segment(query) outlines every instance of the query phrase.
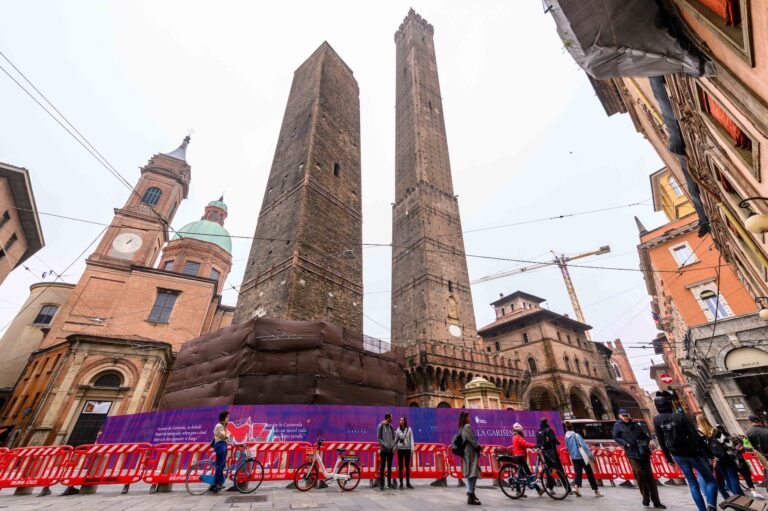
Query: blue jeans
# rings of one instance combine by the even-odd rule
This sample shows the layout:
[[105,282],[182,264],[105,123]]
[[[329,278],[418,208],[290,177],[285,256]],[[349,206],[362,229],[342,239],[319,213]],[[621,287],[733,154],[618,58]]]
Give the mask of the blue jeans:
[[735,463],[725,463],[718,463],[717,467],[723,475],[725,480],[725,484],[729,491],[734,495],[745,496],[740,486],[739,481],[738,469]]
[[[706,511],[707,505],[716,507],[717,491],[717,484],[713,474],[711,466],[708,459],[703,456],[694,457],[678,456],[672,456],[674,461],[682,471],[688,484],[693,499],[699,511]],[[706,499],[706,505],[702,495],[700,485],[694,472],[694,469],[698,472],[704,483],[703,489]]]
[[224,469],[226,465],[227,443],[226,441],[218,441],[214,444],[215,458],[215,466],[214,485],[222,486],[223,488],[225,482]]
[[467,492],[473,494],[475,490],[475,486],[478,478],[476,477],[471,477],[467,478]]

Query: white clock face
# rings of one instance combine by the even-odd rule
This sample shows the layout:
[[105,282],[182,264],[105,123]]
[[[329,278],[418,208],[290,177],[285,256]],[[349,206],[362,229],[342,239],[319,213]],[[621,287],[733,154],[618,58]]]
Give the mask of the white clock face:
[[113,241],[112,246],[116,251],[129,254],[137,251],[142,246],[142,238],[136,234],[132,233],[120,233]]

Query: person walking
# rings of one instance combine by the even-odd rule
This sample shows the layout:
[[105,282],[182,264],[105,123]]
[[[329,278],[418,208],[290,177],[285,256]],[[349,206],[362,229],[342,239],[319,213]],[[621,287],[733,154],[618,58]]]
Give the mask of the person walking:
[[[540,418],[540,428],[537,434],[537,447],[541,449],[543,459],[546,466],[552,469],[557,469],[563,474],[562,481],[565,487],[566,495],[572,492],[568,479],[564,476],[565,472],[558,452],[558,447],[560,443],[553,430],[550,426],[546,417]],[[553,485],[554,481],[550,481],[549,486]]]
[[577,497],[582,497],[580,490],[582,481],[582,473],[585,472],[591,488],[594,492],[595,497],[604,497],[598,488],[597,482],[590,464],[595,459],[588,445],[580,434],[574,431],[572,423],[569,421],[564,422],[566,447],[573,463],[575,475],[574,482],[574,492]]
[[377,438],[380,448],[379,454],[380,458],[379,470],[380,470],[379,486],[381,491],[385,490],[384,482],[385,478],[385,469],[387,474],[386,478],[388,488],[395,489],[392,479],[392,470],[393,452],[395,445],[395,431],[391,423],[392,419],[391,413],[386,413],[383,420],[379,424],[377,428]]
[[[763,495],[756,491],[756,487],[752,478],[750,463],[745,459],[744,454],[746,451],[746,447],[741,437],[737,435],[729,435],[731,441],[735,447],[736,451],[738,472],[744,480],[745,484],[749,490],[752,498],[761,500],[766,498]],[[722,425],[718,425],[716,429],[722,428],[723,433],[728,434]]]
[[750,415],[749,419],[751,426],[747,433],[747,437],[754,450],[762,454],[763,457],[768,456],[768,427],[765,426],[760,418],[755,415]]
[[[523,427],[520,423],[513,424],[512,451],[513,461],[519,468],[521,473],[527,476],[530,480],[533,476],[532,472],[528,464],[528,449],[537,447],[535,443],[529,442],[524,438]],[[535,488],[539,495],[543,495],[543,489],[535,482]]]
[[642,504],[647,507],[652,501],[655,508],[663,509],[667,507],[661,503],[656,482],[653,476],[650,461],[651,450],[649,444],[651,439],[648,433],[636,422],[632,420],[626,409],[620,409],[618,413],[619,419],[613,426],[613,439],[624,448],[625,454],[630,464],[636,481],[642,495]]
[[400,490],[403,490],[403,474],[405,473],[406,486],[410,489],[414,489],[410,482],[410,474],[411,458],[414,447],[413,433],[411,428],[408,425],[407,418],[401,416],[398,428],[395,433],[395,447],[397,454],[398,464],[399,486]]
[[470,422],[470,414],[467,412],[461,412],[459,416],[458,427],[462,440],[464,451],[462,458],[462,470],[464,475],[467,479],[467,505],[481,505],[481,501],[475,495],[476,482],[480,475],[479,456],[481,451],[481,447],[472,429]]
[[742,496],[744,495],[739,483],[738,468],[736,460],[736,451],[735,447],[726,435],[712,426],[703,414],[697,417],[698,427],[704,436],[714,460],[713,465],[716,470],[722,473],[725,485],[732,494]]
[[219,421],[216,425],[213,432],[213,439],[212,443],[215,454],[215,465],[214,480],[209,490],[212,493],[217,494],[224,486],[225,481],[224,472],[228,444],[231,440],[231,435],[228,430],[227,425],[229,423],[230,413],[227,411],[222,411],[219,415]]
[[[680,412],[674,412],[671,396],[668,392],[659,392],[654,401],[658,413],[653,422],[659,445],[669,465],[677,465],[683,473],[689,487],[693,500],[699,511],[715,511],[718,490],[716,481],[710,466],[708,448],[703,438],[697,431],[690,419]],[[703,489],[694,473],[694,470],[699,473],[703,483]]]

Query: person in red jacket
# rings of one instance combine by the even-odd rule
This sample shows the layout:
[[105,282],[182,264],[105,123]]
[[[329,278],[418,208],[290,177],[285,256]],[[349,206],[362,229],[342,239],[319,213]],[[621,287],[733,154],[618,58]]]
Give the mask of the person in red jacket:
[[[513,428],[514,432],[512,440],[512,453],[514,463],[518,465],[522,473],[529,477],[529,481],[533,476],[527,461],[527,453],[529,448],[535,448],[536,444],[527,441],[523,434],[523,426],[519,423],[514,423]],[[535,488],[540,496],[543,491],[536,483]]]

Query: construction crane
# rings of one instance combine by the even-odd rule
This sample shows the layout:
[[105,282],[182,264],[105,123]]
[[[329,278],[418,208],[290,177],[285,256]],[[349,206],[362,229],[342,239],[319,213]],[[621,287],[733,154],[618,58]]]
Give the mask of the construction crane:
[[[577,320],[582,323],[586,323],[583,311],[577,296],[568,268],[568,263],[575,260],[596,255],[602,255],[610,252],[610,246],[603,246],[596,250],[571,256],[558,255],[553,251],[554,260],[550,262],[541,263],[525,267],[502,272],[480,278],[471,282],[471,284],[476,284],[534,270],[549,266],[556,265],[560,268]],[[585,334],[588,340],[592,340],[588,330]]]

